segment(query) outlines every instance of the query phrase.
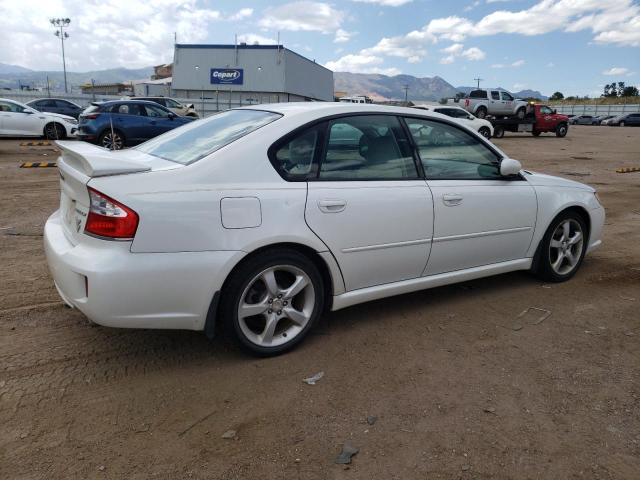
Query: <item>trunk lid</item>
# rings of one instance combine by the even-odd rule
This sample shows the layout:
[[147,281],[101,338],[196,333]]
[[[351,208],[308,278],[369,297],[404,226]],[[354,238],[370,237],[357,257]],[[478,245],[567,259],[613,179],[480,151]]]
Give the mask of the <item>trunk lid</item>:
[[[184,167],[179,164],[154,157],[135,150],[110,151],[88,143],[75,141],[57,141],[56,143],[61,150],[61,155],[58,159],[58,166],[60,177],[60,211],[63,222],[65,233],[70,242],[75,245],[81,240],[88,215],[90,202],[87,185],[92,178],[99,177],[142,173]],[[109,196],[109,191],[103,193]]]

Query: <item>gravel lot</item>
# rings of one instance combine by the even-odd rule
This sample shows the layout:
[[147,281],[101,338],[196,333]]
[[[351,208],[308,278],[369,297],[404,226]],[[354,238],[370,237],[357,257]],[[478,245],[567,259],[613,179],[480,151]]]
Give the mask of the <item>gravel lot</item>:
[[[54,147],[21,147],[19,140],[0,140],[0,426],[0,479],[176,479],[323,478],[444,479],[638,479],[640,461],[640,173],[615,174],[616,167],[640,167],[640,128],[572,127],[566,138],[509,134],[495,142],[527,168],[586,182],[597,187],[608,214],[603,246],[587,259],[578,275],[569,283],[544,285],[525,273],[514,273],[365,304],[327,315],[311,337],[295,352],[265,361],[247,357],[219,339],[212,344],[196,332],[114,330],[90,325],[79,312],[62,307],[47,270],[42,247],[42,225],[58,204],[58,169],[18,169],[20,162],[55,160]],[[360,450],[348,467],[333,462],[347,439]],[[550,310],[552,314],[539,324],[533,314],[516,319],[528,306]],[[326,374],[314,387],[301,381],[321,370]],[[236,430],[235,439],[221,438],[228,430]],[[378,417],[371,426],[366,417]]]

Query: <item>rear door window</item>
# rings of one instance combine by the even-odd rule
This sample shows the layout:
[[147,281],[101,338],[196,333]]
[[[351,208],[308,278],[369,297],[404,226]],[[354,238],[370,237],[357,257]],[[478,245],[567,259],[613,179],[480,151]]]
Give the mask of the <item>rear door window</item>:
[[500,92],[498,91],[492,91],[491,94],[492,99],[495,100],[500,100]]

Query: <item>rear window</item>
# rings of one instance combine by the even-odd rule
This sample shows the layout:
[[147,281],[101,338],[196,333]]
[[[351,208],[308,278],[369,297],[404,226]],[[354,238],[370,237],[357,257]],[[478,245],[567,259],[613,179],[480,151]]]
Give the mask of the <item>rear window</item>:
[[282,116],[276,113],[256,110],[231,110],[218,114],[206,119],[193,122],[148,141],[135,148],[141,151],[163,159],[187,165],[201,159],[219,149],[252,132],[276,120]]

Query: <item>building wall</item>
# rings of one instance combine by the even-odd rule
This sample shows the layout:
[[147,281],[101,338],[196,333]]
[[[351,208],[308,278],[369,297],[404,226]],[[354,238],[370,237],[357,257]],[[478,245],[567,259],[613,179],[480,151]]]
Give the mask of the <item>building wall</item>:
[[334,82],[333,77],[333,72],[314,62],[312,62],[290,50],[285,50],[285,91],[312,98],[325,101],[333,101]]
[[[176,45],[174,56],[173,77],[172,87],[175,95],[183,97],[191,93],[200,97],[203,90],[206,98],[212,98],[212,91],[219,98],[237,95],[238,99],[254,103],[272,103],[276,101],[289,101],[289,95],[297,96],[296,100],[315,99],[333,101],[333,72],[283,47],[279,49],[274,46],[238,46],[237,52],[233,45],[218,46],[198,45]],[[243,83],[239,85],[225,85],[211,84],[210,73],[212,68],[243,69]]]

